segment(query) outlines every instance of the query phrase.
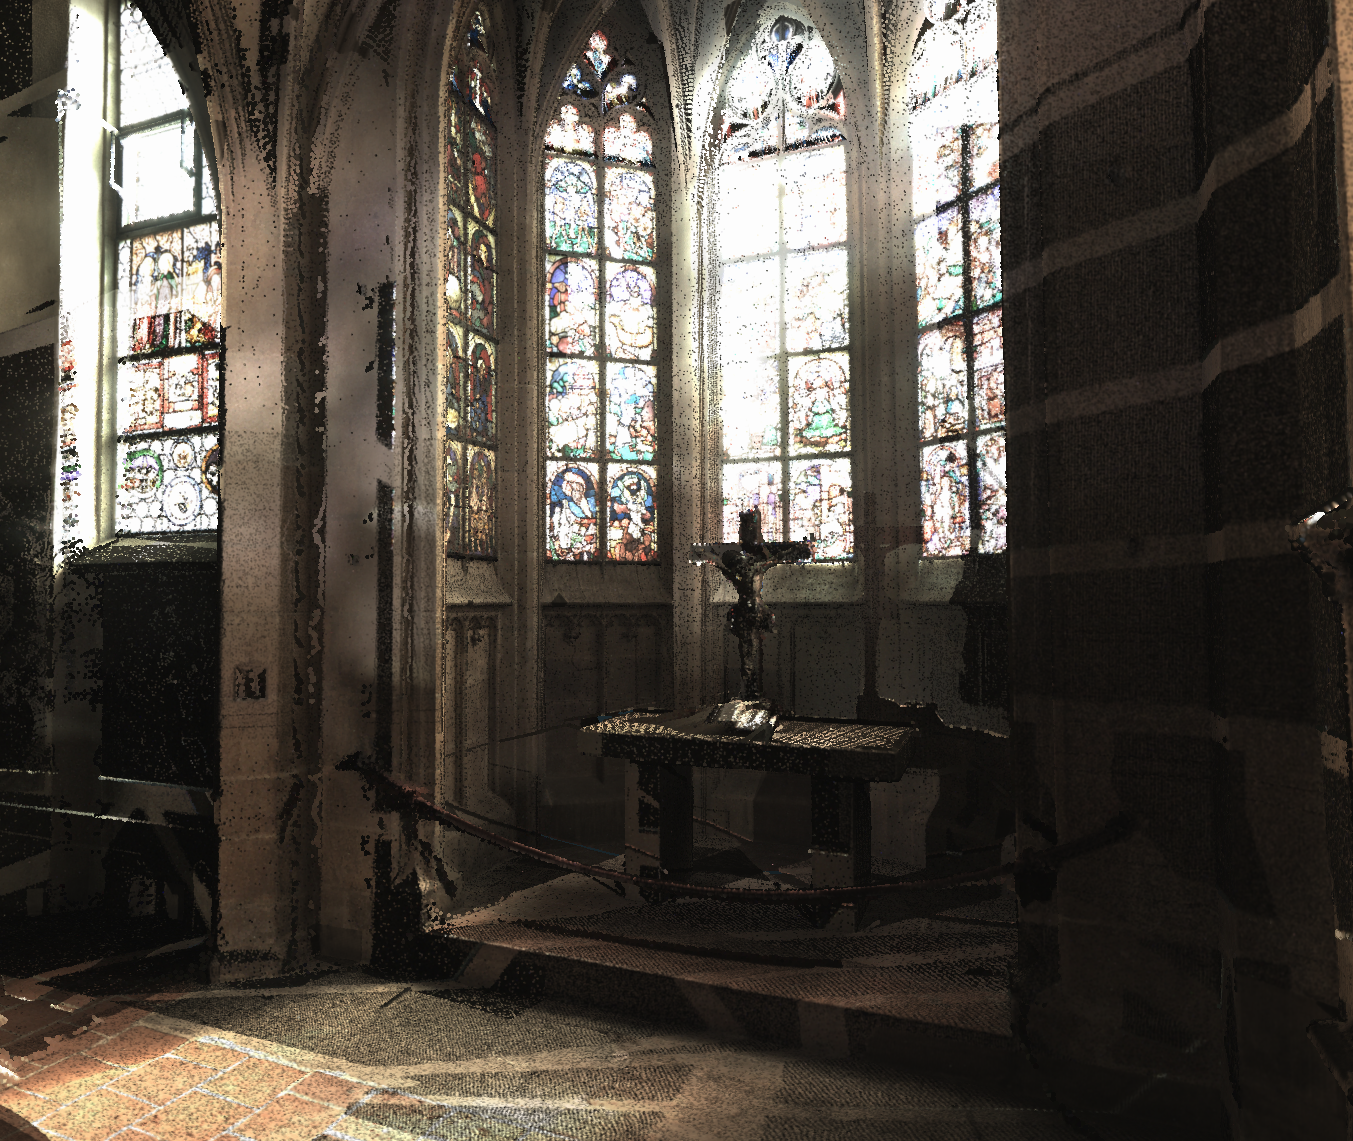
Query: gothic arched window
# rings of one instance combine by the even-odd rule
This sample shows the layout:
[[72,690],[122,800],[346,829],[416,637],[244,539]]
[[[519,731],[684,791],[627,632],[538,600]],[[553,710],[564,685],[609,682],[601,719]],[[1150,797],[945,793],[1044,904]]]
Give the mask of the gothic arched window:
[[599,30],[564,78],[557,111],[544,139],[545,310],[547,455],[545,496],[547,560],[654,562],[658,557],[659,370],[656,181],[651,113],[644,98],[643,80]]
[[444,524],[448,556],[495,558],[497,554],[496,512],[498,424],[496,378],[499,339],[497,308],[497,156],[493,106],[494,92],[493,35],[482,12],[475,10],[462,38],[452,46],[444,94],[444,211],[441,375],[444,393],[445,457]]
[[723,538],[737,541],[739,511],[759,506],[767,539],[815,538],[815,559],[822,561],[849,559],[854,551],[851,493],[851,372],[844,96],[831,53],[814,29],[784,16],[762,26],[726,81],[717,180],[717,258],[719,266],[718,359],[721,381]]
[[118,237],[117,353],[117,450],[116,533],[216,531],[218,522],[221,451],[218,426],[222,248],[213,187],[186,97],[170,61],[135,3],[121,0],[118,111],[115,177],[122,204]]
[[1005,418],[1001,301],[999,166],[995,0],[934,0],[911,65],[910,90],[919,335],[918,347],[923,555],[946,556],[996,552],[1006,547]]

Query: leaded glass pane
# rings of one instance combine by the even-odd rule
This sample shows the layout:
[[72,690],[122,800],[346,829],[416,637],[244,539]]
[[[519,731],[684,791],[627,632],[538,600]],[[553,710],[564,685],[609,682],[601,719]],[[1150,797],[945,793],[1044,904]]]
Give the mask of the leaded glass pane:
[[650,173],[641,171],[608,169],[605,176],[606,204],[605,209],[607,254],[614,258],[636,261],[652,261],[656,248],[654,193],[654,180]]
[[182,330],[184,346],[198,346],[218,343],[221,318],[221,299],[222,247],[217,223],[206,223],[188,228],[183,231],[184,283],[182,293],[184,309]]
[[467,68],[467,95],[469,100],[486,119],[492,120],[492,83],[480,67],[476,65],[472,65]]
[[979,428],[1001,424],[1005,419],[1005,404],[1003,358],[1003,339],[1001,309],[996,309],[976,317],[973,322],[974,334],[975,380],[977,424]]
[[489,226],[496,225],[496,165],[493,130],[481,120],[469,115],[467,138],[469,187],[471,207],[475,217]]
[[[591,361],[551,361],[552,369],[547,388],[547,418],[550,454],[570,458],[596,458],[598,454],[598,413],[599,397],[597,367]],[[628,368],[636,368],[641,366],[622,366]]]
[[993,123],[975,125],[972,129],[972,180],[974,188],[984,186],[999,179],[999,138],[998,125]]
[[827,149],[785,156],[784,165],[785,211],[784,225],[786,246],[792,248],[841,244],[845,242],[847,234],[847,215],[844,147],[832,147]]
[[848,343],[848,304],[847,253],[845,248],[793,256],[788,259],[786,285],[787,316],[786,347],[790,352],[842,347]]
[[638,97],[638,78],[631,74],[624,74],[605,85],[603,96],[603,113],[608,112],[619,106],[633,102]]
[[163,377],[162,359],[121,362],[118,371],[118,432],[160,431],[163,427]]
[[607,364],[607,400],[606,432],[608,455],[612,460],[633,461],[653,461],[657,447],[656,372],[650,365]]
[[596,86],[591,80],[583,75],[577,65],[572,65],[563,82],[563,86],[565,90],[585,98],[590,98],[596,95]]
[[466,524],[465,554],[477,556],[496,556],[496,453],[483,448],[466,448],[467,458],[464,485]]
[[966,392],[967,374],[964,327],[960,321],[921,333],[919,341],[920,434],[922,439],[963,433],[967,422],[967,403]]
[[719,187],[718,236],[720,257],[726,260],[774,252],[779,246],[777,210],[770,208],[776,199],[779,178],[773,161],[726,164],[719,171]]
[[820,561],[849,558],[853,550],[853,530],[850,462],[848,458],[795,461],[790,466],[791,478],[790,537],[796,539],[814,535],[814,558]]
[[194,155],[194,137],[191,122],[184,120],[125,135],[119,141],[121,155],[122,221],[124,225],[188,213],[194,210],[195,178],[192,172]]
[[564,462],[547,464],[547,557],[552,560],[573,561],[590,561],[599,557],[599,544],[597,512],[598,465],[591,463]]
[[120,42],[119,125],[128,126],[187,108],[188,100],[178,80],[172,64],[136,5],[124,0],[121,13]]
[[980,551],[986,553],[1002,550],[1006,547],[1006,443],[1004,434],[994,433],[978,438],[978,458],[979,504],[981,527]]
[[723,465],[723,542],[739,542],[739,513],[759,507],[761,513],[763,536],[779,539],[782,533],[782,510],[781,465],[777,462],[765,463],[732,463]]
[[[623,113],[604,129],[603,138],[606,159],[649,165],[653,162],[652,140],[649,132],[638,128],[635,115]],[[587,153],[591,153],[591,127],[587,131],[589,144]]]
[[605,35],[599,32],[594,32],[589,39],[587,48],[584,52],[584,58],[590,63],[595,74],[600,77],[604,75],[613,57],[608,51],[608,41]]
[[474,11],[467,32],[467,46],[483,51],[487,54],[489,50],[489,40],[483,15],[480,11]]
[[569,257],[548,260],[546,277],[547,347],[549,351],[564,354],[590,355],[595,351],[598,334],[597,270],[595,261]]
[[789,414],[791,455],[849,450],[849,360],[845,353],[790,359]]
[[963,440],[953,444],[941,444],[922,449],[922,473],[921,494],[923,513],[922,537],[924,554],[928,556],[947,556],[967,554],[970,534],[967,445]]
[[473,340],[465,374],[465,394],[464,409],[465,431],[468,438],[491,445],[495,440],[495,385],[496,381],[495,350],[492,344],[476,338]]
[[182,231],[172,230],[132,239],[121,244],[127,256],[122,277],[125,291],[120,301],[120,323],[131,334],[122,352],[138,352],[179,347],[181,343],[181,318],[184,265]]
[[545,213],[546,219],[546,243],[549,248],[575,252],[595,253],[597,241],[597,210],[596,177],[590,165],[571,160],[552,159],[547,162],[545,175],[546,191]]
[[446,334],[446,367],[444,391],[445,411],[445,424],[449,438],[460,438],[462,410],[462,388],[465,363],[464,359],[462,333],[456,326],[448,324]]
[[654,301],[656,284],[654,271],[646,266],[609,266],[606,298],[607,352],[612,358],[650,360],[653,354],[655,333],[655,316]]
[[142,438],[118,443],[119,482],[117,499],[118,531],[125,533],[162,532],[211,530],[217,527],[220,454],[216,432]]
[[779,321],[780,317],[778,264],[774,259],[724,265],[721,270],[720,321],[721,352],[724,362],[771,355],[779,350]]
[[721,410],[724,459],[778,456],[779,452],[780,394],[778,363],[772,358],[728,366],[723,369]]
[[494,332],[496,300],[495,248],[493,237],[487,232],[477,229],[472,232],[468,263],[468,303],[471,326],[489,333]]
[[1002,287],[1000,253],[1000,188],[997,186],[975,198],[971,207],[971,252],[974,308],[981,308],[1002,300]]
[[463,554],[463,444],[449,438],[445,441],[444,512],[444,523],[447,554]]
[[916,224],[918,322],[923,327],[961,312],[964,299],[962,223],[962,210],[956,207]]
[[464,322],[466,310],[465,267],[465,227],[463,214],[452,206],[447,211],[447,221],[443,247],[444,263],[447,275],[445,287],[445,318],[455,322]]
[[962,145],[961,130],[958,126],[943,126],[924,133],[913,133],[913,159],[914,211],[917,216],[929,214],[939,206],[957,199],[961,192]]
[[[571,154],[588,155],[594,154],[594,128],[589,124],[581,120],[579,109],[571,105],[561,107],[559,117],[550,124],[545,137],[545,145],[547,149]],[[609,131],[614,128],[608,128],[607,144],[609,148]]]
[[650,466],[613,466],[609,469],[608,536],[608,555],[613,561],[648,562],[658,558],[655,491],[657,484],[655,469]]

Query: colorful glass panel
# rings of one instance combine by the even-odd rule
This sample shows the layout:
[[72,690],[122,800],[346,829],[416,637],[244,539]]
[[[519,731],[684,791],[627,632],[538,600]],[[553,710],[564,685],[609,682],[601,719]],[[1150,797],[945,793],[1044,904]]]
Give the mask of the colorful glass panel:
[[779,350],[779,282],[778,263],[772,260],[726,264],[721,269],[720,326],[720,347],[724,362],[772,355]]
[[655,257],[656,243],[653,175],[642,171],[607,169],[605,178],[606,200],[605,210],[607,255],[614,258],[637,261],[650,261]]
[[448,438],[445,442],[444,502],[443,506],[445,543],[448,554],[462,554],[463,474],[463,444]]
[[118,461],[117,530],[122,533],[168,532],[211,530],[217,527],[220,454],[215,432],[152,437],[118,442]]
[[779,178],[773,161],[760,161],[725,165],[719,171],[719,197],[720,207],[717,218],[720,257],[726,260],[775,252],[779,244],[779,221],[776,210],[768,208],[776,199]]
[[954,444],[942,444],[922,448],[922,473],[921,494],[923,515],[922,532],[924,554],[928,556],[949,556],[966,554],[970,535],[967,443],[960,441]]
[[599,557],[599,540],[597,514],[597,487],[599,480],[597,465],[566,462],[548,464],[547,477],[548,514],[547,519],[547,558],[561,561],[590,561]]
[[651,461],[655,456],[657,445],[656,376],[653,367],[637,364],[608,364],[606,398],[607,403],[606,434],[609,459],[627,461]]
[[590,36],[587,49],[583,53],[584,57],[591,65],[593,70],[598,77],[603,76],[608,68],[613,57],[607,50],[609,46],[606,36],[598,31]]
[[980,552],[989,553],[1005,549],[1007,542],[1006,523],[1006,442],[1004,434],[995,433],[979,437],[977,448],[978,469],[979,515],[981,525]]
[[828,348],[843,347],[848,343],[847,254],[845,248],[795,256],[788,259],[786,286],[788,317],[785,343],[789,351],[813,351]]
[[445,424],[449,438],[459,438],[461,426],[463,372],[465,366],[460,331],[454,326],[448,326],[446,334],[446,366],[444,392]]
[[466,520],[466,536],[465,551],[467,555],[489,557],[496,555],[496,453],[482,448],[468,448],[463,491]]
[[974,187],[981,187],[999,180],[999,133],[997,123],[986,123],[972,126],[972,180]]
[[585,98],[590,98],[596,95],[596,87],[591,80],[583,76],[579,67],[575,64],[570,69],[566,75],[562,85],[565,90]]
[[467,93],[471,103],[488,119],[492,122],[492,85],[488,78],[478,66],[472,66],[468,69],[467,82]]
[[[560,108],[559,117],[550,124],[545,137],[546,149],[572,154],[593,156],[595,148],[595,132],[593,126],[582,121],[578,107],[566,104]],[[607,145],[609,150],[609,132],[607,128]]]
[[446,123],[446,139],[443,169],[447,202],[460,202],[464,200],[466,189],[460,144],[463,137],[465,113],[459,96],[448,89],[445,105]]
[[[546,163],[546,240],[548,248],[574,252],[595,253],[597,244],[597,209],[596,176],[590,165],[571,160],[551,159]],[[613,227],[614,223],[608,216],[608,224]]]
[[608,509],[608,555],[613,561],[648,562],[655,560],[658,554],[656,526],[656,474],[653,467],[611,467]]
[[763,536],[780,536],[782,527],[781,514],[782,509],[781,466],[778,462],[766,463],[733,463],[723,465],[723,542],[739,542],[739,513],[755,508],[760,508]]
[[468,305],[471,326],[489,333],[494,332],[496,294],[495,250],[493,237],[484,231],[475,230],[471,239],[468,268]]
[[474,216],[489,226],[496,225],[496,170],[493,131],[477,117],[470,120],[469,159],[468,166],[470,199]]
[[222,244],[216,222],[186,227],[183,232],[184,280],[181,295],[184,308],[182,330],[184,346],[201,346],[218,343],[221,317]]
[[465,430],[468,437],[478,442],[493,444],[495,436],[495,388],[496,382],[495,351],[492,345],[476,338],[470,353],[465,374],[465,397],[464,404]]
[[964,432],[967,421],[966,381],[967,373],[963,324],[957,321],[921,334],[919,341],[920,433],[922,440]]
[[1002,285],[1000,255],[1000,188],[997,186],[973,199],[971,209],[971,249],[973,306],[978,309],[1002,300]]
[[787,155],[784,161],[785,211],[784,223],[786,245],[790,248],[844,244],[847,234],[847,209],[844,147]]
[[829,451],[845,451],[849,449],[849,409],[848,358],[845,354],[790,360],[792,372],[789,388],[789,417],[792,454],[818,453]]
[[465,229],[463,215],[456,208],[448,208],[443,248],[444,263],[447,275],[444,291],[445,299],[444,314],[447,320],[464,323],[466,290],[464,281],[465,249]]
[[155,431],[163,429],[162,389],[163,385],[162,362],[156,359],[120,363],[118,374],[119,432]]
[[918,321],[922,327],[961,312],[964,298],[962,225],[962,210],[956,207],[919,223],[916,228]]
[[570,458],[596,458],[598,454],[597,408],[599,400],[597,367],[586,361],[555,361],[547,388],[547,422],[550,454]]
[[609,266],[606,299],[607,350],[610,356],[623,359],[650,360],[654,351],[655,328],[654,298],[656,285],[654,270],[645,266]]
[[724,459],[771,457],[779,454],[780,390],[777,361],[771,359],[733,365],[724,369],[721,408]]
[[598,333],[597,269],[594,261],[575,258],[561,258],[547,263],[546,305],[547,309],[547,346],[550,351],[565,354],[589,355],[595,351]]
[[629,104],[637,99],[639,87],[637,77],[632,74],[624,74],[605,85],[603,96],[603,113],[608,112],[619,106]]
[[196,353],[166,357],[163,362],[163,380],[162,391],[164,411],[163,427],[172,431],[201,426],[205,419],[208,372],[207,362]]
[[489,53],[489,42],[483,14],[479,11],[474,11],[467,32],[467,46]]
[[797,539],[813,536],[814,559],[818,561],[837,560],[850,557],[853,550],[853,529],[850,462],[848,458],[795,461],[790,465],[791,495],[789,530],[791,537]]
[[960,195],[962,186],[962,141],[960,127],[944,126],[925,133],[914,135],[913,156],[914,209],[917,216],[932,213],[938,206],[952,201]]
[[[633,114],[623,112],[603,132],[604,151],[606,159],[649,165],[653,162],[652,138],[648,131],[640,129]],[[591,127],[588,131],[589,153],[591,153]]]
[[1005,401],[1003,359],[1003,336],[1001,310],[995,309],[976,317],[973,322],[976,406],[976,420],[979,428],[988,427],[1005,422]]

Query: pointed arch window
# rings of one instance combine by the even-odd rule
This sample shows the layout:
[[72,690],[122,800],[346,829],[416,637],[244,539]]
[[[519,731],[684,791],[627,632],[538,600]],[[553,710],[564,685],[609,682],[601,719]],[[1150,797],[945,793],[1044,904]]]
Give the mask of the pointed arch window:
[[443,205],[444,209],[441,372],[444,410],[444,531],[447,556],[490,559],[497,557],[497,452],[499,440],[496,385],[499,339],[497,304],[497,228],[498,222],[497,141],[493,110],[495,83],[493,31],[482,11],[474,10],[463,35],[452,48],[444,92],[443,141]]
[[119,110],[114,176],[121,203],[117,246],[117,473],[115,524],[117,534],[216,532],[218,524],[221,453],[219,426],[221,288],[223,252],[212,181],[185,95],[170,61],[135,2],[122,0],[119,11]]
[[1000,248],[1000,204],[995,0],[935,0],[917,45],[909,80],[910,90],[919,335],[918,348],[923,555],[951,556],[1002,551],[1006,548],[1005,415]]
[[547,455],[545,497],[546,557],[552,561],[655,562],[658,558],[658,497],[661,448],[658,417],[660,285],[656,267],[658,244],[652,114],[645,99],[642,77],[599,30],[565,75],[556,112],[544,140],[545,315]]
[[721,387],[723,538],[737,541],[739,511],[760,507],[766,537],[778,539],[813,537],[818,562],[853,558],[851,402],[851,335],[844,95],[833,58],[816,30],[786,16],[764,23],[726,81],[717,174],[716,245],[719,279],[717,354]]

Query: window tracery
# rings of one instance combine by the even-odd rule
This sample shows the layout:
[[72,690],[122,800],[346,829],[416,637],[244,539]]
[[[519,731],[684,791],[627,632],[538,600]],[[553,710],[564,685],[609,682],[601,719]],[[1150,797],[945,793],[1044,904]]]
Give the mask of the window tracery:
[[495,77],[493,33],[482,10],[473,11],[464,35],[453,45],[444,92],[443,195],[444,209],[441,372],[444,398],[444,545],[448,556],[491,559],[497,556],[497,484],[498,466],[497,359],[499,344],[497,305],[497,142],[493,111]]
[[815,30],[788,17],[764,23],[725,84],[717,189],[716,238],[719,267],[718,355],[721,384],[723,538],[737,541],[740,511],[760,507],[765,536],[780,539],[812,537],[818,562],[853,558],[849,260],[843,89],[830,51]]
[[997,104],[996,15],[993,0],[939,0],[931,5],[931,21],[919,39],[909,81],[910,90],[919,335],[918,347],[923,555],[946,556],[997,552],[1006,547],[1005,414],[1001,305],[999,148]]
[[545,493],[546,559],[553,561],[655,562],[658,558],[658,468],[661,444],[658,419],[658,314],[656,175],[653,157],[653,122],[639,74],[601,31],[596,31],[562,82],[557,116],[546,131],[544,149],[546,486]]
[[218,525],[221,454],[219,420],[222,247],[213,186],[185,95],[167,56],[133,0],[123,0],[120,8],[119,113],[115,174],[122,204],[117,245],[117,448],[116,529],[118,534],[214,532]]

